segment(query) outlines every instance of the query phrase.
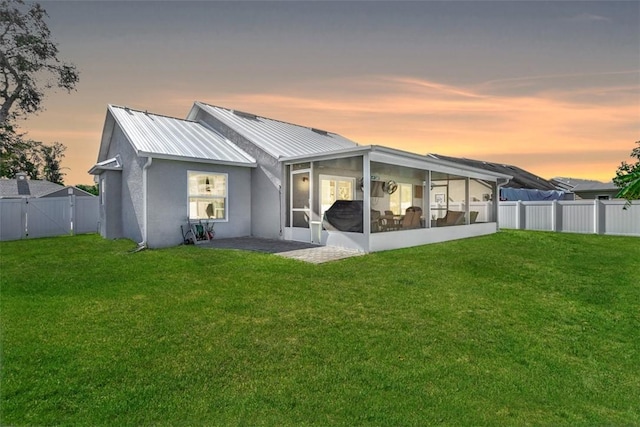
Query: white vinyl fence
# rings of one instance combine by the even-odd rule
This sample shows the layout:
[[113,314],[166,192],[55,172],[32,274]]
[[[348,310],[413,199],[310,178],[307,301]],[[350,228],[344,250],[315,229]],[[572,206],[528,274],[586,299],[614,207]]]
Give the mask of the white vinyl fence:
[[582,233],[640,236],[640,202],[634,201],[630,207],[624,210],[625,200],[580,200],[576,201],[553,201],[499,202],[499,224],[500,228]]
[[9,199],[0,200],[0,241],[44,237],[71,234],[94,233],[98,231],[99,205],[99,197],[83,197],[70,196],[66,197]]

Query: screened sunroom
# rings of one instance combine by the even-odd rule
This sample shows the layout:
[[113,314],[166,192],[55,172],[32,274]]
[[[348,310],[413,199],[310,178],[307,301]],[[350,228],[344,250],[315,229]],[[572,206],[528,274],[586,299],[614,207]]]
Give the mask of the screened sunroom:
[[402,151],[379,146],[361,146],[354,148],[310,156],[281,159],[284,166],[283,234],[285,239],[350,248],[368,252],[407,247],[493,233],[498,230],[496,197],[500,185],[508,180],[508,176]]

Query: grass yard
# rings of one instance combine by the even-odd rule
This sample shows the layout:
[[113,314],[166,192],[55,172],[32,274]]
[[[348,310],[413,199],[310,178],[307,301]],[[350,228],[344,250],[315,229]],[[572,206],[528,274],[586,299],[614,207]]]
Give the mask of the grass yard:
[[368,255],[316,266],[273,255],[186,247],[129,253],[136,245],[129,241],[108,241],[92,235],[0,243],[1,277],[1,425],[379,425],[640,425],[640,238],[532,232],[504,231],[496,235]]

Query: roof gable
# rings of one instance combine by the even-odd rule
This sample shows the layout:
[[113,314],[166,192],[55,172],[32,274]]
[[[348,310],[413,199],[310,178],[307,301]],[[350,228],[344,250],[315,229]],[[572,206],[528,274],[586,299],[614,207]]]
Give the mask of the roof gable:
[[194,115],[194,109],[198,108],[217,119],[247,139],[268,154],[275,158],[311,155],[348,148],[357,147],[357,143],[334,133],[280,121],[238,111],[215,106],[200,102],[195,102],[190,116]]
[[40,197],[50,198],[61,197],[67,197],[71,195],[78,197],[98,197],[94,195],[85,191],[74,186],[66,186],[62,188],[52,192],[46,194]]
[[[108,109],[109,113],[120,127],[138,155],[169,159],[250,166],[255,166],[255,159],[218,133],[206,126],[196,122],[154,114],[117,106],[110,105]],[[105,155],[108,149],[101,150],[101,155]]]

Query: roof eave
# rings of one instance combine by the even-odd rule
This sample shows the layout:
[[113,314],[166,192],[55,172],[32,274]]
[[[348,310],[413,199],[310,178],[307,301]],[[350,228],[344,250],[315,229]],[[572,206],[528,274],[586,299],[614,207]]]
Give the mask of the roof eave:
[[284,164],[289,164],[301,161],[310,161],[323,160],[329,158],[334,158],[360,154],[366,152],[371,151],[372,146],[356,146],[347,148],[310,154],[291,156],[279,156],[278,161]]
[[230,166],[249,167],[253,168],[257,167],[257,162],[254,161],[238,162],[204,158],[192,157],[175,155],[167,154],[161,154],[141,151],[136,154],[141,157],[151,157],[154,159],[182,161],[193,163],[202,163],[224,165]]
[[375,151],[403,158],[407,158],[424,163],[425,165],[432,164],[490,177],[498,179],[512,179],[511,175],[488,171],[484,169],[463,165],[453,162],[437,159],[431,157],[379,145],[369,145],[324,152],[311,155],[307,155],[284,157],[278,159],[284,164],[290,164],[302,161],[315,161],[361,154]]

